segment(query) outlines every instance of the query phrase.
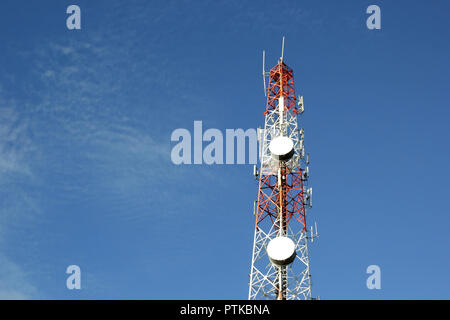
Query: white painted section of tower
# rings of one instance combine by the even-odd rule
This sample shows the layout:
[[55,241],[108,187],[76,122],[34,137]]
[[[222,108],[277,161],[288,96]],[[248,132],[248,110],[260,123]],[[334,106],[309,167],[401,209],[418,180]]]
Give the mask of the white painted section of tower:
[[285,108],[284,101],[284,96],[280,96],[279,98],[278,109],[279,107],[280,124],[280,130],[282,126],[283,125],[284,113],[284,106]]
[[270,111],[266,116],[264,129],[261,130],[262,136],[260,142],[260,153],[261,167],[260,174],[277,174],[279,165],[279,160],[275,159],[269,148],[271,141],[280,136],[284,136],[290,138],[294,144],[294,154],[289,160],[285,162],[285,166],[290,169],[293,169],[299,166],[302,159],[302,149],[300,145],[300,141],[299,130],[295,113],[285,108],[283,115],[283,125],[281,130],[280,128],[280,124],[279,107]]

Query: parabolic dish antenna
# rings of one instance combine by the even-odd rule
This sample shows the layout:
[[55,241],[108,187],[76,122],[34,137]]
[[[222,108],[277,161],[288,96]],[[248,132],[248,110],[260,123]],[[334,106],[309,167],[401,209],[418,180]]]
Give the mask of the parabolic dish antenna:
[[284,266],[289,264],[293,262],[295,258],[296,254],[295,248],[295,244],[290,238],[283,236],[279,236],[270,240],[267,249],[267,253],[271,262],[276,265],[280,266]]
[[288,137],[282,136],[278,136],[271,141],[269,145],[269,149],[272,155],[272,156],[275,160],[284,161],[288,160],[293,156],[294,152],[294,145],[292,140]]

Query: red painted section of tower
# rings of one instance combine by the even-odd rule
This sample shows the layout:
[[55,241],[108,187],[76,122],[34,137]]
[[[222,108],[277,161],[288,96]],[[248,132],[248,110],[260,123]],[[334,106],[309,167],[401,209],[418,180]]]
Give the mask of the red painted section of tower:
[[285,108],[297,114],[298,112],[296,101],[295,92],[293,70],[281,61],[270,70],[269,77],[269,84],[268,89],[266,110],[264,113],[265,116],[269,111],[274,110],[277,106],[278,99],[282,93],[285,98]]

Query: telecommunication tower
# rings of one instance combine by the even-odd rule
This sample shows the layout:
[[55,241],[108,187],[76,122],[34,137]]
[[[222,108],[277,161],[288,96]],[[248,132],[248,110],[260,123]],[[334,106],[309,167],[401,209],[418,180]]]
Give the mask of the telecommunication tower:
[[[304,137],[304,130],[298,126],[297,117],[304,112],[303,97],[296,98],[295,94],[293,70],[284,63],[284,36],[280,61],[269,72],[265,72],[265,54],[263,50],[263,68],[264,90],[267,98],[264,129],[258,129],[258,139],[260,147],[260,169],[254,168],[254,176],[259,182],[258,199],[254,204],[254,213],[256,217],[248,299],[277,299],[281,300],[304,299],[312,299],[310,265],[308,251],[308,243],[313,241],[317,235],[317,226],[308,230],[306,221],[307,209],[312,208],[312,188],[308,187],[309,171],[309,154],[305,154]],[[268,76],[268,88],[265,84]]]

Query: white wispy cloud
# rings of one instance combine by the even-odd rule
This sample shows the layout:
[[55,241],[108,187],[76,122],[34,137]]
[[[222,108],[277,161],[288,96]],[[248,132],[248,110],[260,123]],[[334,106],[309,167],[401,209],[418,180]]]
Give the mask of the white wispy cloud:
[[0,196],[2,200],[0,204],[0,299],[29,299],[37,296],[37,291],[29,279],[29,275],[5,253],[9,248],[8,236],[12,229],[20,228],[21,224],[28,220],[27,213],[36,212],[36,205],[33,199],[21,189],[20,184],[34,179],[32,168],[30,160],[37,151],[28,133],[29,125],[26,119],[22,118],[17,110],[16,102],[5,100],[0,89]]
[[30,275],[25,272],[22,267],[12,261],[6,256],[0,253],[0,299],[11,300],[15,300],[32,299],[38,297],[38,292],[35,286],[32,285],[29,280]]
[[30,176],[31,172],[26,159],[32,147],[31,142],[26,132],[27,128],[26,120],[20,119],[19,114],[12,105],[13,103],[2,100],[0,96],[0,179],[6,179],[5,175],[12,173],[18,173]]
[[[133,49],[139,42],[148,41],[158,46],[161,35],[155,34],[151,40],[133,31],[111,32],[112,25],[78,40],[62,38],[41,42],[32,50],[18,54],[29,66],[32,82],[26,84],[26,96],[6,101],[0,91],[0,197],[7,200],[0,205],[0,298],[38,298],[46,295],[33,280],[39,278],[41,270],[53,270],[52,261],[39,261],[39,254],[30,252],[29,256],[12,257],[14,246],[27,250],[34,247],[34,234],[41,232],[37,219],[43,224],[65,213],[44,212],[40,205],[48,199],[62,203],[75,203],[83,201],[98,202],[109,209],[99,213],[120,221],[137,224],[154,219],[155,215],[179,213],[182,205],[195,201],[189,194],[181,194],[175,202],[169,186],[181,185],[189,173],[173,166],[170,160],[170,133],[167,122],[171,116],[181,117],[189,113],[188,108],[176,109],[176,104],[207,109],[196,93],[186,94],[192,84],[188,70],[181,70],[175,77],[168,71],[177,69],[168,57],[162,57],[151,50],[143,60]],[[130,24],[136,13],[141,20],[153,11],[133,6],[130,13],[120,15],[119,21],[122,26]],[[175,2],[156,13],[155,19],[164,19],[176,5]],[[196,172],[210,179],[216,178],[208,171],[200,170]],[[45,230],[45,237],[50,238],[60,231]],[[165,203],[164,212],[156,212],[151,209]],[[181,94],[173,96],[174,85]],[[17,239],[16,234],[28,234],[22,239]],[[95,283],[96,274],[91,274],[91,283]],[[147,90],[153,90],[151,94],[145,94]],[[46,194],[50,188],[53,194]]]

